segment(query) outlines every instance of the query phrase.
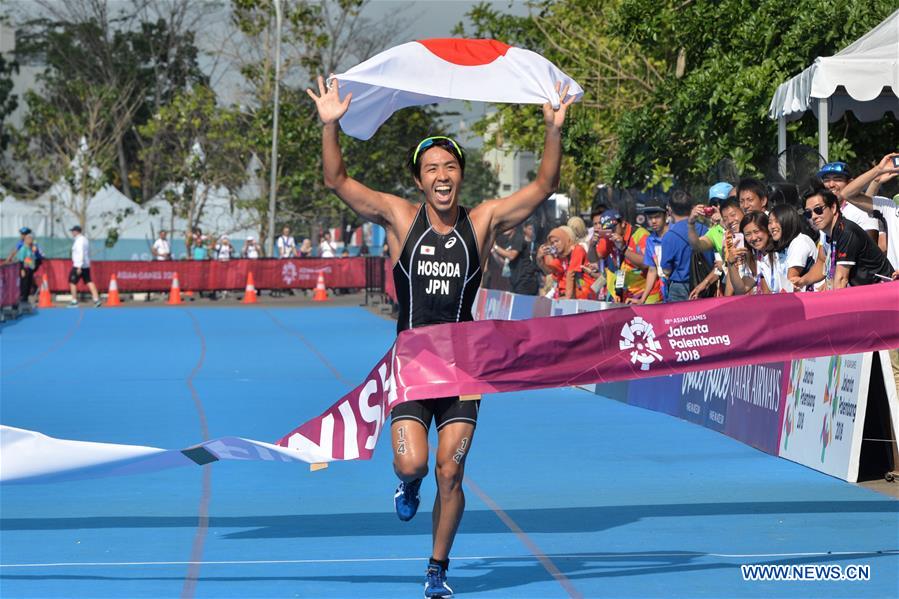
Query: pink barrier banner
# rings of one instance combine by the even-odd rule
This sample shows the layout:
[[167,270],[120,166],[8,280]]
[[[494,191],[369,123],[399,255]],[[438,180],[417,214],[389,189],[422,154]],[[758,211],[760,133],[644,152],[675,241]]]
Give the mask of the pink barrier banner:
[[731,367],[899,347],[899,281],[829,292],[747,296],[624,308],[552,318],[542,318],[520,321],[480,321],[418,328],[402,332],[391,350],[375,367],[364,382],[315,419],[305,423],[278,441],[280,446],[296,450],[320,462],[371,457],[378,435],[392,408],[403,401],[608,382]]
[[18,263],[13,263],[0,266],[0,306],[6,307],[10,306],[14,306],[18,304],[20,293],[19,284],[20,280],[19,275],[19,267]]
[[[246,288],[247,272],[252,272],[256,289],[310,289],[315,287],[320,272],[324,275],[326,286],[330,288],[365,288],[365,257],[323,259],[314,258],[294,259],[272,259],[216,261],[95,261],[91,263],[91,278],[101,291],[107,291],[111,275],[115,274],[120,292],[169,291],[173,276],[177,273],[181,291],[208,291]],[[68,277],[71,267],[71,261],[60,259],[45,260],[40,272],[47,274],[50,290],[55,293],[68,291]],[[87,290],[83,283],[79,283],[79,290]]]

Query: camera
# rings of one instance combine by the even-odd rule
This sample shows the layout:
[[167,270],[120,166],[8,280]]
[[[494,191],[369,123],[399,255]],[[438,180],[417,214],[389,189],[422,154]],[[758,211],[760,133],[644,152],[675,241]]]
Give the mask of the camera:
[[899,168],[899,155],[892,157],[892,161],[893,167],[898,168]]
[[715,213],[715,208],[711,206],[706,206],[704,207],[703,208],[703,212],[704,216],[709,217],[713,216]]

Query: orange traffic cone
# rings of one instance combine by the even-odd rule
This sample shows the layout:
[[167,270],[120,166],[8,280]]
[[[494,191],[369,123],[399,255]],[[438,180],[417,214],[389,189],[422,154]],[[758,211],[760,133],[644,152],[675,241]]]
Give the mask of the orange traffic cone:
[[52,308],[53,306],[52,298],[50,293],[48,281],[46,274],[43,274],[42,283],[40,289],[38,307],[41,308]]
[[115,273],[112,272],[109,285],[107,300],[105,305],[109,307],[121,306],[121,302]]
[[177,273],[174,273],[168,301],[167,303],[171,305],[176,305],[181,304],[180,287],[179,281]]
[[254,280],[252,272],[248,272],[245,293],[243,300],[243,304],[253,304],[257,303],[257,293],[254,284]]
[[313,301],[327,301],[328,299],[323,273],[320,270],[317,283],[315,288],[313,297]]

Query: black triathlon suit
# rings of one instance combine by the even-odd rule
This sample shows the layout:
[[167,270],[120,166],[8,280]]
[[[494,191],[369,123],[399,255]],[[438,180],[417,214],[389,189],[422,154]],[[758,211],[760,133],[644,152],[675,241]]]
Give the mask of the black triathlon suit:
[[[404,241],[399,261],[394,265],[393,273],[399,308],[397,332],[421,326],[474,320],[471,311],[481,279],[480,260],[476,237],[466,209],[460,206],[455,227],[445,235],[438,234],[431,226],[423,203]],[[438,431],[449,422],[463,421],[476,424],[479,406],[479,400],[461,400],[456,396],[404,402],[392,410],[392,420],[416,420],[428,430],[433,417]]]

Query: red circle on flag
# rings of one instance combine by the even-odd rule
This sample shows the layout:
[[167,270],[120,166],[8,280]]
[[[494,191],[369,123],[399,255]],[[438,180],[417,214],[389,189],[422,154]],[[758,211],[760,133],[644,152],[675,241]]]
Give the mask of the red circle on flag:
[[446,61],[461,66],[475,66],[489,64],[505,54],[512,46],[492,39],[477,39],[437,38],[439,39],[418,40],[418,42],[427,48],[433,54]]

